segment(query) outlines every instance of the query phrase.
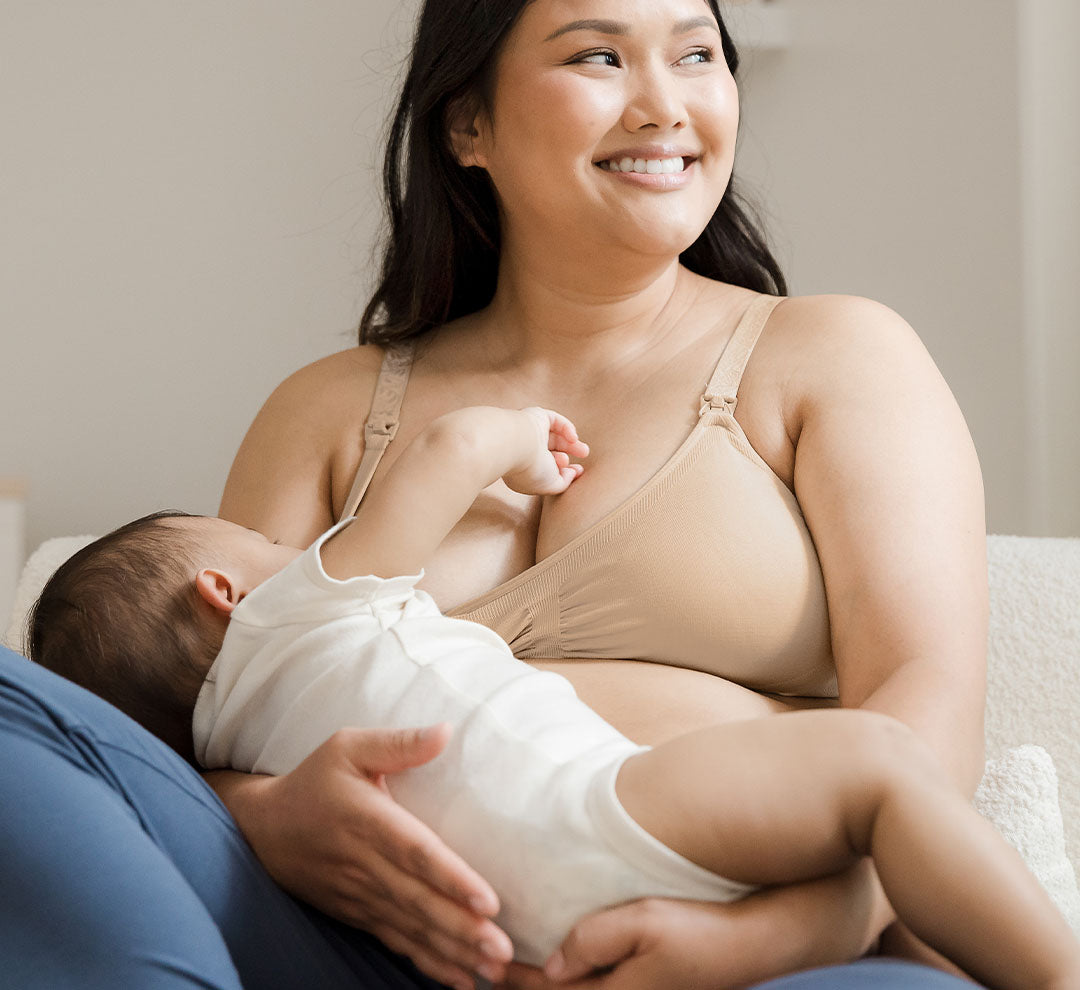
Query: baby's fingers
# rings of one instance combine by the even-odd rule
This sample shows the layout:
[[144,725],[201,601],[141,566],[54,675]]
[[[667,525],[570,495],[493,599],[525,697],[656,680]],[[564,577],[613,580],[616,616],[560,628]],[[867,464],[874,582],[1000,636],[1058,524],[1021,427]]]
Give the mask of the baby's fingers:
[[580,440],[575,426],[568,418],[556,412],[548,411],[549,419],[549,449],[565,451],[575,456],[588,456],[588,445]]
[[563,452],[576,457],[587,457],[590,449],[587,443],[575,437],[571,439],[562,434],[552,431],[549,435],[548,446],[550,450]]
[[573,456],[581,458],[588,456],[590,451],[588,444],[580,440],[568,441],[553,435],[549,441],[549,449],[565,452]]

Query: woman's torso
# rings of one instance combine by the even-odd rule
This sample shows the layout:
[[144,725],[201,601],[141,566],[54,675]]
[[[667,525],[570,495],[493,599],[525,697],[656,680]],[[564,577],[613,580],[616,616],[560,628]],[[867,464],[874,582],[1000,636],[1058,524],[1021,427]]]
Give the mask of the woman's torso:
[[[426,567],[425,587],[446,612],[490,624],[522,656],[535,661],[556,660],[558,669],[572,677],[576,661],[582,664],[578,687],[587,697],[596,689],[587,663],[601,657],[649,660],[634,674],[620,672],[619,679],[657,688],[657,663],[720,675],[758,690],[822,696],[835,693],[823,584],[813,545],[792,492],[793,449],[779,411],[781,395],[768,347],[757,347],[742,379],[735,411],[719,402],[699,416],[702,394],[716,364],[732,363],[727,343],[750,309],[767,310],[751,293],[717,286],[711,320],[671,338],[659,352],[585,382],[524,385],[511,374],[478,372],[475,364],[438,345],[419,350],[401,412],[401,426],[370,483],[375,486],[413,433],[437,414],[465,404],[550,405],[572,417],[593,448],[585,475],[563,496],[545,501],[515,494],[499,484],[485,491]],[[619,697],[605,691],[600,705],[619,707]],[[334,507],[340,510],[346,495],[338,481]],[[663,708],[664,691],[651,698]]]

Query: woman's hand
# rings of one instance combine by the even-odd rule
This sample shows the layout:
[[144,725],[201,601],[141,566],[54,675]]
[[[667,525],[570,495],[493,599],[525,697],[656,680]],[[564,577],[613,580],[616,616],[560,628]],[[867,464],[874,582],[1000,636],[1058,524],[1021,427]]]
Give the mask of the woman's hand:
[[343,921],[372,933],[391,949],[407,956],[428,976],[455,987],[473,988],[473,972],[499,980],[513,952],[508,938],[490,919],[499,908],[492,888],[432,832],[391,798],[382,775],[426,763],[441,752],[450,734],[447,725],[416,731],[342,729],[290,773],[277,778],[218,773],[209,777],[269,873],[290,893]]
[[577,924],[543,970],[514,964],[509,968],[504,986],[510,990],[652,990],[721,990],[752,985],[799,969],[848,961],[863,955],[873,944],[881,910],[872,910],[879,888],[868,861],[840,874],[820,880],[762,891],[737,902],[725,904],[653,899],[629,903],[591,915]]

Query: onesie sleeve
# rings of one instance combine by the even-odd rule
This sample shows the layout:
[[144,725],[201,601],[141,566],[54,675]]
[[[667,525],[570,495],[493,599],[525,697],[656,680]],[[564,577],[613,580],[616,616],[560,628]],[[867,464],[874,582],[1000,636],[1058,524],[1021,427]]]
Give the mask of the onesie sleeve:
[[379,638],[403,618],[439,613],[430,597],[414,588],[424,573],[386,578],[366,574],[340,581],[327,575],[319,552],[323,543],[351,521],[346,519],[322,535],[302,554],[250,593],[232,612],[221,649],[201,687],[193,713],[192,726],[195,757],[206,768],[225,767],[252,771],[262,747],[255,740],[265,739],[282,713],[283,699],[324,677],[327,669],[342,662],[342,652],[359,650],[365,642]]

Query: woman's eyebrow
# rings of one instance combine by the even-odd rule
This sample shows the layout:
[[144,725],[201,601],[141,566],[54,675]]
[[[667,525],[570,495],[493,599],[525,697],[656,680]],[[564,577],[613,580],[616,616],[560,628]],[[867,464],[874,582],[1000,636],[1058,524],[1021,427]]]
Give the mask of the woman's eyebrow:
[[[624,36],[631,33],[631,26],[623,22],[600,19],[584,19],[571,22],[557,29],[544,40],[549,41],[571,32],[585,30],[609,35]],[[716,20],[709,16],[702,15],[677,22],[672,29],[673,35],[686,33],[699,27],[710,27],[717,30]]]

